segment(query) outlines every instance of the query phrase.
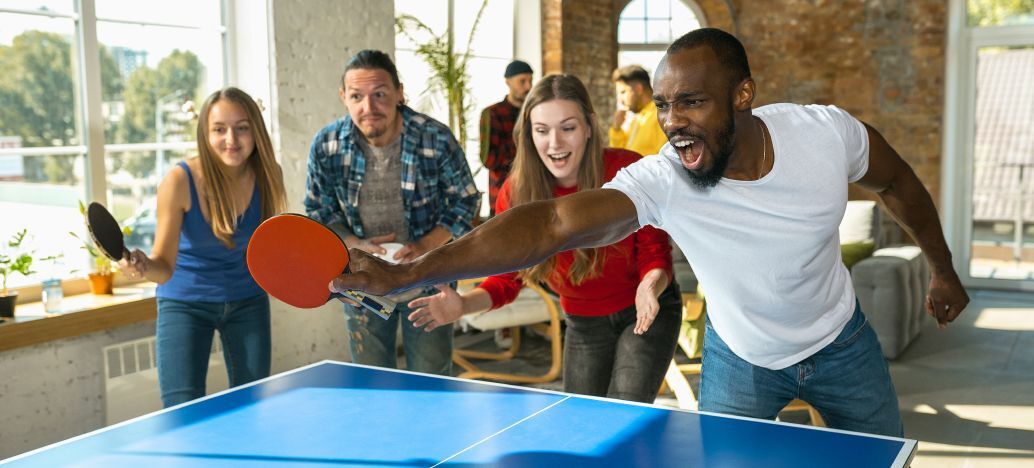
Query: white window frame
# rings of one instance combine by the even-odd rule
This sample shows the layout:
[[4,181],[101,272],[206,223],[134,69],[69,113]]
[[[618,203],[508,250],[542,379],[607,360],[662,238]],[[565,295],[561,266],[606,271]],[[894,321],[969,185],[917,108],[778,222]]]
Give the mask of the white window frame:
[[[618,42],[618,53],[625,52],[640,52],[665,51],[670,43],[624,43]],[[673,3],[679,1],[692,11],[699,23],[701,28],[706,27],[706,17],[700,6],[694,0],[671,0]],[[629,6],[627,3],[618,14],[618,26],[620,26],[621,19],[621,15]],[[677,38],[673,36],[672,41]]]
[[[75,13],[68,13],[10,8],[0,8],[0,12],[49,17],[71,19],[74,23],[76,43],[72,45],[73,67],[72,71],[75,75],[75,107],[74,114],[83,144],[73,146],[15,148],[0,148],[0,155],[27,155],[31,156],[56,155],[85,156],[84,198],[87,203],[94,201],[108,204],[105,157],[110,154],[128,151],[189,150],[196,147],[196,142],[184,142],[109,144],[105,143],[101,92],[100,47],[97,34],[96,0],[75,0],[74,5]],[[221,39],[223,87],[230,77],[229,65],[233,59],[229,41],[229,19],[232,11],[226,0],[219,0],[221,16],[219,27],[201,27],[146,21],[132,21],[116,19],[100,18],[102,22],[181,28],[185,30],[219,32]],[[30,298],[40,286],[33,285],[12,289],[29,291]]]
[[970,276],[970,259],[972,252],[972,219],[975,124],[977,54],[981,48],[995,46],[1034,46],[1034,26],[1012,26],[968,27],[966,0],[949,0],[949,9],[945,83],[945,109],[942,128],[941,203],[942,221],[947,242],[953,254],[954,267],[966,287],[1034,291],[1034,281],[980,278]]

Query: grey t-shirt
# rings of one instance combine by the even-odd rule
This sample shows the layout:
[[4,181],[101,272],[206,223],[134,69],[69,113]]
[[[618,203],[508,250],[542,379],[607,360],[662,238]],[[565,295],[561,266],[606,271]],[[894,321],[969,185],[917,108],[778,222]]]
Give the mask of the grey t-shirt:
[[[357,142],[361,150],[366,157],[365,175],[363,184],[359,191],[358,208],[360,219],[368,238],[395,233],[395,242],[405,244],[411,242],[408,225],[405,217],[404,204],[401,188],[402,169],[401,158],[401,136],[386,147],[377,147],[370,145],[366,139],[360,136]],[[398,303],[406,302],[421,295],[422,290],[418,288],[386,297]]]
[[395,242],[404,244],[410,242],[408,223],[406,222],[401,187],[402,168],[401,157],[401,136],[386,147],[371,146],[365,138],[360,136],[357,142],[366,159],[365,175],[363,184],[359,191],[358,202],[359,216],[368,238],[392,233],[396,234]]

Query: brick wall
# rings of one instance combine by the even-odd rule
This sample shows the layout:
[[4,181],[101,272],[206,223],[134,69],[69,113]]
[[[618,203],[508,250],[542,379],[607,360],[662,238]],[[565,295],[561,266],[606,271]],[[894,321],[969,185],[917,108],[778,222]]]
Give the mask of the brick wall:
[[[758,88],[758,104],[781,102],[837,104],[877,128],[911,165],[937,201],[939,194],[947,10],[944,0],[877,0],[855,1],[800,0],[698,0],[708,25],[735,33],[746,46]],[[543,0],[543,49],[546,71],[574,73],[586,80],[597,108],[610,109],[614,101],[608,74],[616,65],[616,18],[628,0]],[[866,197],[863,191],[852,190],[852,198]]]
[[545,74],[563,72],[577,75],[585,84],[593,100],[593,104],[602,119],[607,120],[615,104],[615,93],[609,77],[617,62],[616,33],[616,19],[627,0],[542,0],[543,27],[543,66]]

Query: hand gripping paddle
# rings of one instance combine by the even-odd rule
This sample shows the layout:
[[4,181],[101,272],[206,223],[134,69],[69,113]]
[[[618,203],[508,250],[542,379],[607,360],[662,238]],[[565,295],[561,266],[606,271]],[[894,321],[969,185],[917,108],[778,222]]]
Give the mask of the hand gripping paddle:
[[347,297],[359,303],[365,308],[387,320],[396,304],[386,299],[354,291],[347,291],[343,294],[329,292],[328,285],[334,278],[347,271],[349,256],[347,248],[335,232],[317,221],[302,215],[288,213],[271,217],[258,226],[250,239],[247,251],[247,262],[249,270],[258,285],[274,297],[290,305],[301,308],[315,308],[323,305],[332,298]]
[[115,219],[104,206],[96,202],[91,202],[88,206],[86,212],[86,218],[89,234],[94,243],[103,254],[113,261],[117,262],[129,254],[124,241],[123,232]]

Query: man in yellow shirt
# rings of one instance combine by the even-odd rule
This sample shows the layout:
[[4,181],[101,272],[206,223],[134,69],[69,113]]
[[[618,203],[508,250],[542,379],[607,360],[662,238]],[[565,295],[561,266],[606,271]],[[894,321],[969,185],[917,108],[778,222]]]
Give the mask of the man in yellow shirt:
[[[657,119],[657,109],[652,99],[652,89],[649,75],[641,66],[629,65],[615,70],[612,75],[612,80],[616,86],[620,107],[614,114],[609,133],[609,146],[631,150],[645,156],[658,154],[661,148],[668,140],[661,128]],[[633,119],[626,132],[622,127],[628,110],[634,113]]]

